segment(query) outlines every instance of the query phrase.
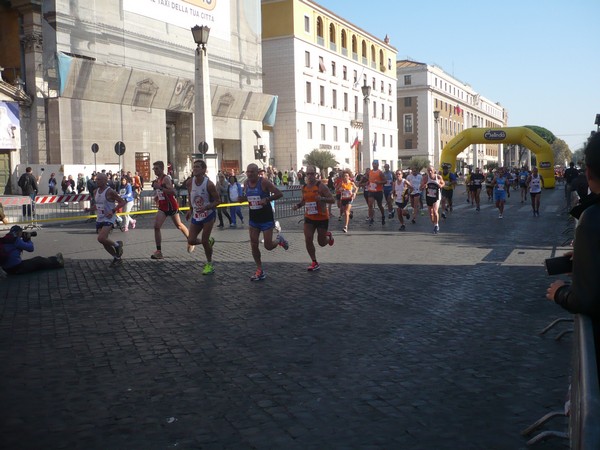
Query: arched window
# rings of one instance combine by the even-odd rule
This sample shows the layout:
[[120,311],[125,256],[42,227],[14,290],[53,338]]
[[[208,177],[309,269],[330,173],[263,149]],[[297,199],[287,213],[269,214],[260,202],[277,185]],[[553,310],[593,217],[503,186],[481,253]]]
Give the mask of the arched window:
[[334,24],[330,24],[329,29],[329,37],[330,49],[334,51],[336,51],[336,29]]
[[358,45],[356,36],[353,35],[352,38],[352,56],[354,60],[358,61]]
[[385,73],[386,67],[384,63],[384,54],[383,50],[380,50],[379,53],[379,66],[381,71]]
[[341,42],[342,52],[344,56],[347,56],[348,51],[347,42],[347,35],[346,30],[342,30],[341,35]]
[[371,58],[370,56],[371,62],[371,66],[372,68],[376,68],[376,51],[374,45],[371,45]]
[[367,45],[365,41],[363,40],[361,44],[361,53],[362,63],[366,65],[367,65],[368,60],[367,59]]
[[320,45],[324,45],[324,26],[322,18],[320,16],[318,17],[317,18],[317,40]]

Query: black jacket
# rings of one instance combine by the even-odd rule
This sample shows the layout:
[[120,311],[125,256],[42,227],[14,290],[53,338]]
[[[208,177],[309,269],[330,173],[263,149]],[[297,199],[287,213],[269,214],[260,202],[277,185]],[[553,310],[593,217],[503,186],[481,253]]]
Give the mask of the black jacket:
[[556,291],[554,301],[572,313],[581,313],[591,316],[596,319],[600,319],[600,196],[594,196],[594,201],[588,203],[588,207],[581,213],[575,232],[573,256],[573,263],[572,284],[563,286]]

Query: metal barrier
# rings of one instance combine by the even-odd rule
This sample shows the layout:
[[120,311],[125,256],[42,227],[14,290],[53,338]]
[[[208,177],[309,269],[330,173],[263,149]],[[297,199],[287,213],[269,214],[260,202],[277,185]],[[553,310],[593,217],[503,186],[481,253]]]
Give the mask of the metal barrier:
[[[600,389],[597,343],[594,336],[594,326],[600,327],[600,323],[594,323],[590,317],[579,314],[575,316],[575,324],[573,346],[573,370],[570,397],[571,406],[569,424],[570,448],[574,450],[595,450],[600,449]],[[600,335],[600,328],[595,331]]]

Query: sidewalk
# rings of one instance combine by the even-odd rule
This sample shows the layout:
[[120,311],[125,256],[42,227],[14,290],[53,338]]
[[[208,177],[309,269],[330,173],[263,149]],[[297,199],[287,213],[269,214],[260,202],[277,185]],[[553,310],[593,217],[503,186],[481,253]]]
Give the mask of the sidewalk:
[[[545,413],[561,408],[568,389],[569,337],[559,342],[537,333],[551,320],[569,315],[543,298],[550,278],[544,274],[543,259],[561,253],[566,216],[560,213],[563,191],[544,191],[540,218],[533,218],[529,207],[510,199],[503,220],[486,201],[478,214],[457,191],[455,210],[441,225],[440,235],[433,235],[426,216],[400,233],[397,220],[367,226],[365,209],[357,209],[348,234],[341,233],[342,224],[333,219],[330,227],[336,238],[335,246],[316,249],[322,269],[314,274],[305,270],[309,262],[298,217],[280,220],[291,249],[261,250],[268,279],[254,284],[248,280],[254,269],[246,228],[213,230],[215,275],[202,277],[203,250],[188,254],[182,234],[167,220],[163,229],[163,261],[149,259],[154,247],[152,216],[139,218],[136,230],[112,235],[125,241],[124,266],[109,270],[110,258],[96,241],[93,224],[69,224],[43,228],[35,240],[36,254],[64,253],[68,269],[0,279],[0,405],[0,431],[5,448],[163,449],[167,448],[238,449],[524,449],[526,440],[518,433]],[[543,450],[566,448],[563,441],[548,441]]]

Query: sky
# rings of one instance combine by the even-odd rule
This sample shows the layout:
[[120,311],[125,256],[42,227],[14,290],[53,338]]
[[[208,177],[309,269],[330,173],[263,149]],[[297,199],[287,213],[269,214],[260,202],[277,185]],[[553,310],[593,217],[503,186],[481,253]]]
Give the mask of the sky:
[[419,1],[393,0],[313,0],[317,3],[356,26],[383,40],[387,33],[391,45],[397,49],[397,60],[407,59],[438,66],[491,101],[500,103],[508,112],[508,126],[535,125],[546,128],[568,144],[572,152],[582,148],[591,131],[596,130],[595,117],[600,111],[600,0],[506,0],[502,2],[455,0],[451,2],[439,0]]

